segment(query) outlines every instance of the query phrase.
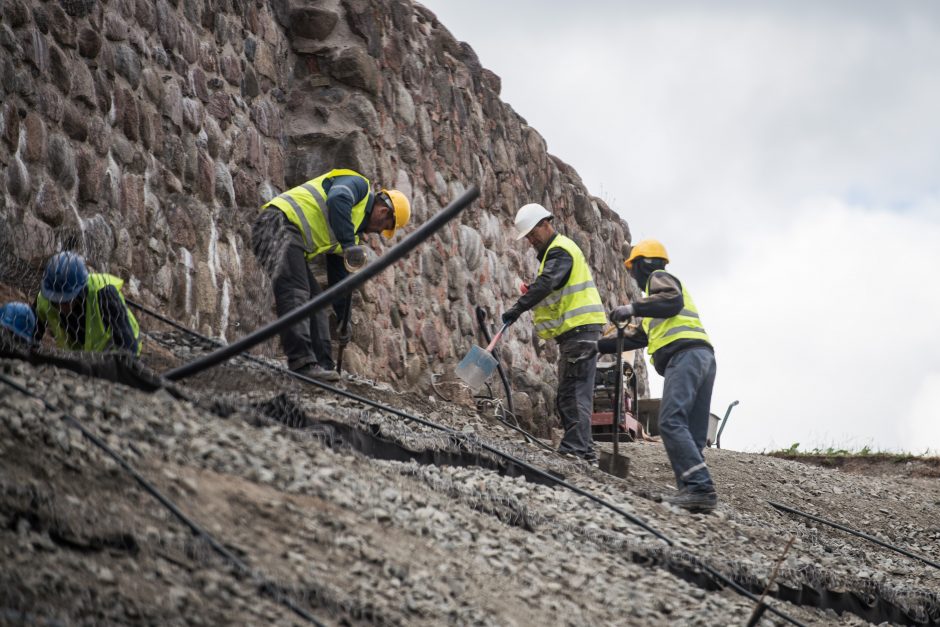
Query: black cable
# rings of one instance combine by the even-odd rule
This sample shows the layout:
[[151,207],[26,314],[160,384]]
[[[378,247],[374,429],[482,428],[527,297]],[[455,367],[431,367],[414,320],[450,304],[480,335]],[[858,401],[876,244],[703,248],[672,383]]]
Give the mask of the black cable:
[[855,530],[837,523],[790,507],[779,503],[767,501],[769,505],[779,510],[804,517],[846,532],[874,543],[878,545],[906,556],[923,562],[935,568],[940,569],[940,564],[929,559],[885,542],[863,532]]
[[[51,404],[45,399],[33,393],[13,380],[0,373],[0,381],[21,393],[41,402],[47,411],[60,414],[66,423],[80,431],[82,435],[112,458],[147,492],[159,502],[196,535],[205,540],[213,550],[239,570],[253,577],[256,577],[248,565],[226,548],[204,529],[183,513],[179,508],[148,481],[121,456],[73,416],[63,412]],[[260,590],[266,593],[275,601],[283,604],[299,616],[319,627],[324,627],[315,617],[282,594],[275,585],[268,581],[264,581],[261,577],[257,577],[261,582]]]
[[464,209],[480,195],[477,185],[472,187],[419,227],[375,261],[365,266],[361,271],[351,274],[341,281],[325,290],[315,297],[281,317],[232,343],[191,362],[167,371],[163,376],[172,381],[189,377],[221,363],[242,352],[246,351],[325,306],[349,293],[400,259],[432,235]]
[[[509,412],[515,416],[514,406],[509,379],[503,367],[495,346],[492,352],[496,362],[496,366],[506,393]],[[487,344],[492,340],[491,336],[485,323],[486,317],[486,312],[482,307],[477,306],[475,311],[477,318],[479,327]]]
[[[324,382],[292,371],[283,366],[271,364],[251,355],[242,354],[245,359],[322,389],[417,423],[449,434],[459,439],[466,438],[467,434],[427,420],[357,394],[335,387]],[[666,536],[635,516],[601,498],[558,477],[483,442],[477,442],[482,448],[497,456],[512,462],[549,481],[584,497],[618,514],[647,531],[670,547],[674,546],[674,542]],[[699,560],[698,566],[715,579],[756,603],[760,601],[758,597],[733,580]],[[176,328],[202,340],[215,344],[222,345],[220,341],[203,335],[127,299],[128,304]],[[774,607],[767,605],[767,610],[794,625],[804,627],[800,622]]]

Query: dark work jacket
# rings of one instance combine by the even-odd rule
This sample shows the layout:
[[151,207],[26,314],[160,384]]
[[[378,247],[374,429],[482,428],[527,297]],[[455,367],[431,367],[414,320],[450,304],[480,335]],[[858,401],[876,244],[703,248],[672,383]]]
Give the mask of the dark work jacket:
[[[639,299],[633,303],[635,315],[640,317],[661,318],[669,318],[677,315],[682,311],[684,304],[681,284],[677,278],[664,271],[654,273],[648,287],[649,293],[646,298]],[[681,351],[696,347],[703,347],[713,351],[711,344],[698,339],[679,339],[664,346],[656,352],[654,366],[659,375],[664,375],[670,359]],[[623,350],[632,350],[648,346],[648,336],[639,324],[635,329],[628,330],[624,337]],[[602,339],[598,343],[598,352],[611,354],[616,352],[616,337]]]

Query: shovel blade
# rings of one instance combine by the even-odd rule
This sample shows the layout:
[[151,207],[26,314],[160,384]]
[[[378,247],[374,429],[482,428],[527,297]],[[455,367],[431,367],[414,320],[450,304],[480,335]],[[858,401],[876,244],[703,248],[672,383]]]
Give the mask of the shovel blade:
[[496,368],[497,362],[491,353],[477,346],[473,346],[470,351],[461,361],[458,365],[455,372],[457,376],[467,384],[471,389],[475,391],[484,385],[487,379],[492,375]]
[[601,450],[599,460],[599,466],[601,470],[607,473],[620,478],[627,478],[629,470],[629,458],[621,455],[616,455]]

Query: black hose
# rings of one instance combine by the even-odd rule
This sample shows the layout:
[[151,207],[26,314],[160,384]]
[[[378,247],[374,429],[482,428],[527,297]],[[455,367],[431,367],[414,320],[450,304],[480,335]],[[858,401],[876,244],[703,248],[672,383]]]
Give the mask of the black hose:
[[[514,406],[510,384],[508,377],[503,367],[495,346],[492,352],[496,362],[496,366],[505,390],[506,394],[509,413],[515,416]],[[487,344],[492,340],[491,336],[485,323],[486,317],[486,312],[482,307],[476,306],[476,314],[479,327]]]
[[349,293],[400,259],[432,235],[464,209],[479,196],[478,186],[473,186],[375,261],[322,292],[311,300],[272,322],[243,337],[236,341],[191,362],[167,371],[164,376],[172,382],[195,375],[249,349],[329,304]]
[[929,559],[885,542],[863,532],[858,531],[829,520],[807,513],[773,501],[768,501],[768,504],[781,511],[801,516],[820,523],[833,527],[869,541],[878,545],[929,565],[940,570],[940,564]]
[[[192,531],[194,535],[198,536],[205,540],[213,550],[240,571],[258,579],[248,565],[226,548],[207,531],[187,516],[152,484],[148,481],[121,456],[73,416],[63,412],[51,404],[45,399],[33,393],[5,375],[0,374],[0,381],[21,393],[37,400],[43,404],[47,411],[60,414],[66,423],[80,431],[82,435],[116,461],[139,485]],[[262,580],[260,590],[277,602],[282,604],[301,617],[315,625],[322,627],[323,623],[319,622],[315,617],[288,598],[284,594],[274,583]]]
[[[507,398],[508,412],[515,418],[516,417],[513,404],[510,383],[508,377],[503,368],[496,348],[494,347],[492,353],[497,362],[497,368],[505,390]],[[523,435],[526,441],[536,444],[548,451],[555,453],[555,449],[544,442],[518,425],[518,420],[515,426],[503,418],[497,417],[502,424],[514,430]],[[477,306],[476,313],[480,329],[487,344],[491,341],[491,336],[485,323],[486,313],[481,307]]]

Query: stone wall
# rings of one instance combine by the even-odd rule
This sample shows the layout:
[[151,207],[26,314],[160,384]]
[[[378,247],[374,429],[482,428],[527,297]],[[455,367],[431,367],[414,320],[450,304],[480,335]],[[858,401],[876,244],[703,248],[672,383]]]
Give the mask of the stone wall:
[[[157,0],[4,0],[0,14],[0,208],[5,248],[35,269],[55,248],[81,248],[94,266],[129,279],[126,292],[209,334],[233,339],[272,316],[269,287],[249,251],[250,227],[259,205],[275,194],[335,166],[357,169],[378,184],[403,190],[412,200],[414,222],[422,222],[473,183],[481,186],[481,198],[462,217],[396,267],[382,274],[355,297],[353,342],[344,358],[349,368],[403,386],[430,390],[432,372],[449,377],[457,360],[477,341],[474,306],[484,306],[493,321],[518,295],[518,284],[535,276],[536,256],[508,234],[517,207],[539,201],[555,213],[557,226],[582,246],[607,304],[622,301],[632,287],[620,263],[631,239],[626,223],[587,190],[574,170],[547,152],[544,139],[499,98],[500,78],[482,67],[469,45],[456,41],[428,10],[407,0]],[[554,345],[535,340],[529,314],[513,327],[502,349],[517,389],[516,404],[526,417],[544,425],[554,391]],[[388,244],[372,237],[369,243],[378,254]]]

